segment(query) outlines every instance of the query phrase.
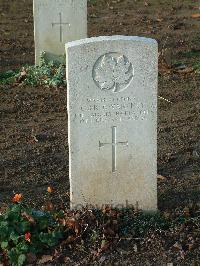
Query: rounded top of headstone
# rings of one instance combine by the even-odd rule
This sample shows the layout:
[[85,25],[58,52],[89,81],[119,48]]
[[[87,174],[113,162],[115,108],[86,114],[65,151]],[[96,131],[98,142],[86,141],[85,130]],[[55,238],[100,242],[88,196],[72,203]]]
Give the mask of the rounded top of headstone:
[[68,48],[77,46],[85,44],[107,41],[131,41],[147,43],[152,44],[156,44],[157,46],[157,42],[155,39],[143,37],[133,36],[115,35],[113,36],[103,36],[87,38],[74,41],[66,43],[65,45],[67,50],[67,48]]

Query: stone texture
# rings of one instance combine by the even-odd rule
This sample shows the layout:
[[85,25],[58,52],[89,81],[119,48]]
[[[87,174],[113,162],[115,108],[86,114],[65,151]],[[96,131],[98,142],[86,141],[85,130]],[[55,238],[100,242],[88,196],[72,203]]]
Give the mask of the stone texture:
[[64,60],[65,47],[65,43],[71,41],[77,40],[87,37],[87,0],[33,0],[34,20],[34,26],[35,48],[35,61],[38,65],[41,52],[46,51],[46,58],[50,60],[56,60],[60,61]]
[[137,37],[113,36],[111,37],[101,37],[84,39],[66,44],[68,89],[69,153],[70,180],[71,192],[71,208],[77,208],[88,205],[100,208],[107,204],[117,207],[136,206],[145,210],[157,210],[157,75],[158,71],[157,61],[158,57],[157,42],[151,39]]

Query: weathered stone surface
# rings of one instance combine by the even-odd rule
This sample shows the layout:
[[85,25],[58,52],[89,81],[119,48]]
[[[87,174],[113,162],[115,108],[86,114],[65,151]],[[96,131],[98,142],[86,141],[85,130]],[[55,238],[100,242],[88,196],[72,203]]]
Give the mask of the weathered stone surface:
[[116,207],[131,205],[147,210],[157,210],[157,71],[157,61],[158,57],[156,40],[137,37],[114,36],[110,37],[103,37],[91,38],[73,42],[66,44],[67,62],[68,95],[69,135],[70,163],[71,207],[76,208],[81,206],[90,205],[100,208],[106,204]]
[[71,41],[77,40],[87,37],[87,0],[33,0],[34,20],[34,25],[35,47],[35,58],[36,64],[38,64],[41,52],[45,51],[47,59],[52,60],[56,60],[60,61],[64,60],[65,47],[65,43]]

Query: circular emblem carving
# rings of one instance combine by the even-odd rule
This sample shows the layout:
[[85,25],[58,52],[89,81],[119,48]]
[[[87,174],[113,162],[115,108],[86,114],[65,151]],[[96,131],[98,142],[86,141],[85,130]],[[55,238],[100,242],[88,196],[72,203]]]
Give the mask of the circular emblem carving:
[[97,60],[93,68],[93,79],[96,85],[102,90],[111,90],[115,93],[120,92],[124,90],[128,87],[132,80],[133,79],[134,71],[132,64],[129,61],[127,57],[118,53],[111,52],[103,55]]

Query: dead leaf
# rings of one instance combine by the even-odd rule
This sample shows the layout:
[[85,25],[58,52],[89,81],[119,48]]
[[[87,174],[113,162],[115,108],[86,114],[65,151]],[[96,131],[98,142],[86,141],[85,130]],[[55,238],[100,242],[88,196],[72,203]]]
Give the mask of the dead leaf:
[[184,74],[191,73],[195,70],[194,69],[193,67],[187,67],[183,69],[175,69],[174,72],[177,73]]
[[65,263],[68,263],[72,260],[68,257],[65,257],[64,260]]
[[200,13],[195,13],[197,14],[192,14],[191,17],[194,18],[200,18]]
[[3,203],[1,207],[0,208],[0,215],[4,213],[7,209],[8,208],[7,204]]
[[73,218],[66,220],[66,226],[67,226],[75,231],[76,235],[79,235],[81,231],[81,225],[77,222],[79,221],[77,221]]
[[44,264],[53,260],[53,256],[49,255],[43,255],[42,257],[38,262],[38,264]]
[[24,67],[23,67],[21,72],[20,73],[20,74],[17,79],[17,82],[22,82],[25,78],[27,75],[27,73]]
[[186,216],[190,216],[190,211],[188,207],[185,207],[183,210],[183,211]]
[[75,236],[70,236],[63,242],[66,244],[68,244],[73,242],[77,239],[76,238]]
[[173,248],[175,248],[177,250],[182,250],[182,248],[181,243],[180,245],[177,241],[173,246]]
[[66,218],[65,223],[68,227],[73,229],[75,226],[75,222],[77,221],[73,218],[69,219],[67,219]]
[[112,209],[110,205],[106,205],[106,207],[105,205],[102,211],[103,214],[109,213],[111,210]]
[[165,75],[171,73],[171,63],[172,65],[170,57],[166,57],[163,53],[160,53],[159,57],[160,59],[159,68],[159,72],[161,75]]
[[54,210],[54,206],[52,202],[51,201],[47,201],[44,205],[43,207],[42,205],[42,209],[45,211],[50,211]]
[[157,179],[161,181],[166,181],[167,179],[167,178],[161,175],[157,175]]
[[31,223],[35,223],[35,221],[33,217],[25,212],[23,212],[22,215],[22,217],[29,221]]
[[99,252],[101,252],[107,250],[110,245],[110,242],[104,239],[105,240],[102,240],[101,244],[101,248]]
[[61,225],[66,226],[66,221],[63,217],[62,220],[60,217],[58,220]]

